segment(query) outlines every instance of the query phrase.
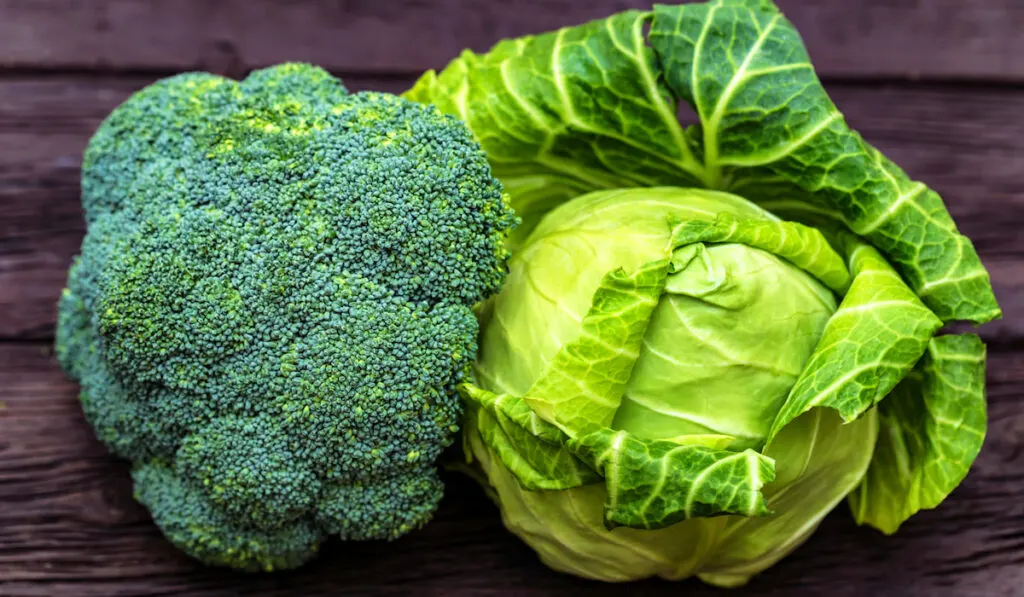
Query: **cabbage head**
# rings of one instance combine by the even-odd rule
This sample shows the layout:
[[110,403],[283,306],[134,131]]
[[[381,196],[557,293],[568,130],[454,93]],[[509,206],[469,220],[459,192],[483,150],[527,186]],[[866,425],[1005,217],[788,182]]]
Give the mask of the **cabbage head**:
[[[985,271],[970,241],[960,234],[938,194],[908,175],[849,128],[819,82],[797,31],[767,0],[718,0],[623,13],[555,32],[503,41],[483,55],[466,52],[440,72],[427,72],[407,95],[463,118],[481,142],[524,223],[511,239],[510,278],[499,295],[479,307],[482,330],[473,383],[460,387],[467,408],[462,439],[469,463],[501,508],[504,523],[556,570],[606,581],[697,576],[716,585],[739,586],[792,551],[845,499],[857,521],[891,534],[916,511],[937,507],[967,474],[985,436],[984,345],[977,335],[943,332],[949,322],[983,323],[1001,315]],[[679,101],[692,108],[700,122],[684,127],[677,118]]]

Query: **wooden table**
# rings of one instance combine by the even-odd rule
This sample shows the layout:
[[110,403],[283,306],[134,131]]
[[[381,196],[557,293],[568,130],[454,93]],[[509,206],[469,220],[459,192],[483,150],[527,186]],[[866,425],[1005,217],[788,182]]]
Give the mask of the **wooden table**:
[[[85,424],[76,401],[77,387],[65,379],[53,358],[54,305],[83,232],[77,187],[81,150],[99,121],[131,92],[160,77],[191,68],[239,76],[251,68],[287,60],[307,60],[331,68],[352,88],[402,91],[425,68],[439,66],[466,46],[482,51],[499,38],[597,18],[638,0],[516,0],[500,1],[412,0],[223,0],[0,0],[0,401],[0,596],[204,595],[612,594],[720,595],[697,582],[648,582],[627,587],[584,582],[546,570],[526,547],[503,530],[496,510],[471,482],[452,474],[443,506],[431,526],[391,544],[329,544],[316,562],[301,570],[269,576],[204,569],[170,547],[132,497],[126,465],[110,457]],[[781,4],[803,33],[827,87],[855,127],[909,171],[941,192],[963,231],[973,238],[992,275],[1006,318],[981,329],[989,344],[990,429],[985,447],[968,479],[940,509],[918,515],[893,538],[856,526],[841,506],[805,546],[736,595],[920,597],[1024,596],[1024,213],[1024,2],[1017,0],[790,0]]]

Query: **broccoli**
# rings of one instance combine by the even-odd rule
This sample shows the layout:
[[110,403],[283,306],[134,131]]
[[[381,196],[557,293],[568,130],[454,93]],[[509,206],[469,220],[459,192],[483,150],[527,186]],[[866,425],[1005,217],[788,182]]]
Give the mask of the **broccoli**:
[[453,439],[461,407],[454,387],[466,377],[477,348],[474,306],[498,290],[506,274],[504,239],[517,221],[477,142],[463,123],[432,108],[381,92],[348,93],[340,81],[311,64],[285,64],[255,72],[240,82],[205,73],[182,74],[159,81],[135,94],[106,119],[85,149],[81,195],[88,230],[60,301],[56,348],[60,365],[80,383],[82,409],[99,437],[116,455],[132,461],[135,494],[170,541],[201,562],[249,570],[294,568],[310,559],[328,535],[350,540],[393,539],[427,522],[443,492],[433,461]]

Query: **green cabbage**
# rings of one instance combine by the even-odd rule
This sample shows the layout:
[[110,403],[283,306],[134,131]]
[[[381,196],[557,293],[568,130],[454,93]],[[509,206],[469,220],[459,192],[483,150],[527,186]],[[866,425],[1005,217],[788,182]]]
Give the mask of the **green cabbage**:
[[[555,569],[602,580],[693,576],[724,586],[740,585],[790,552],[846,497],[857,521],[891,534],[916,511],[935,507],[965,478],[985,435],[984,345],[976,335],[942,333],[948,321],[983,323],[1001,315],[984,267],[934,191],[911,178],[848,127],[817,79],[798,33],[767,0],[718,0],[621,14],[556,32],[504,41],[482,56],[467,51],[442,71],[425,74],[407,96],[463,118],[481,143],[524,223],[508,243],[514,252],[505,289],[479,308],[483,331],[472,383],[460,387],[467,408],[463,436],[467,456],[501,508],[504,523]],[[675,116],[680,99],[696,111],[700,124],[682,127]]]

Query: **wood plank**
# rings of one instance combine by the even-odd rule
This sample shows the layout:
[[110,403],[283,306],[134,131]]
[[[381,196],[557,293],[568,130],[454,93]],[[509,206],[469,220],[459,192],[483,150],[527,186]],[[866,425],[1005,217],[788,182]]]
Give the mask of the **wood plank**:
[[[80,597],[149,594],[198,596],[232,594],[260,596],[360,594],[488,595],[521,594],[574,595],[583,588],[594,597],[620,594],[621,587],[580,581],[545,569],[525,546],[503,530],[497,511],[475,485],[459,474],[447,475],[448,492],[434,523],[391,544],[331,542],[315,562],[298,571],[269,576],[205,569],[168,546],[143,509],[132,500],[126,464],[113,459],[93,437],[76,402],[77,387],[65,379],[46,348],[37,344],[4,344],[0,346],[0,398],[5,407],[0,413],[0,596],[72,594]],[[804,547],[754,581],[743,595],[817,595],[897,597],[993,597],[1017,595],[1024,578],[1024,468],[1024,412],[1018,406],[1024,384],[1024,353],[995,353],[989,367],[990,428],[985,447],[967,480],[940,509],[919,514],[891,538],[853,524],[846,507],[838,508]],[[630,588],[647,595],[720,595],[699,583],[646,582]]]
[[[962,230],[974,240],[993,276],[996,291],[1007,317],[982,329],[987,338],[1007,343],[1024,339],[1024,241],[1024,195],[1019,192],[1024,165],[1024,91],[994,88],[966,90],[951,86],[905,85],[870,86],[834,83],[828,88],[855,127],[916,177],[927,182],[942,193]],[[130,93],[153,80],[149,77],[25,77],[0,80],[0,338],[51,338],[55,316],[53,306],[64,282],[67,265],[78,249],[83,232],[78,197],[78,169],[82,148],[103,117]],[[409,84],[409,78],[376,79],[352,76],[345,80],[352,89],[371,88],[399,92]]]
[[[234,72],[287,60],[311,61],[342,72],[418,72],[443,65],[465,47],[484,51],[500,38],[548,30],[606,16],[623,8],[650,8],[651,2],[640,0],[515,0],[499,2],[466,2],[459,0],[346,0],[219,0],[92,0],[0,0],[0,66],[34,69],[182,70],[195,68]],[[1024,35],[1024,4],[1015,0],[859,0],[778,0],[781,7],[800,30],[821,73],[831,77],[933,77],[1024,81]]]

